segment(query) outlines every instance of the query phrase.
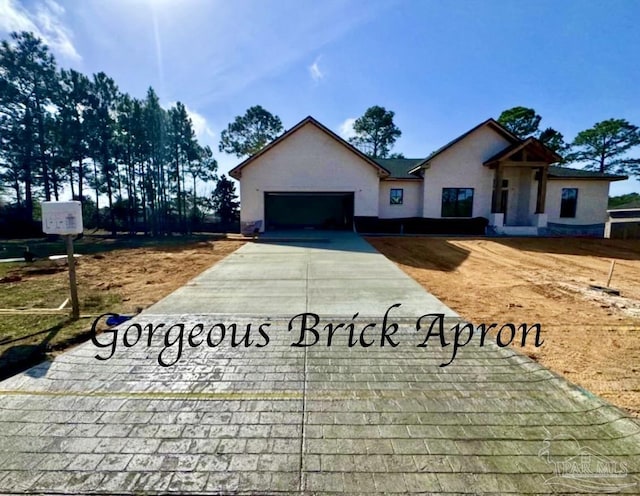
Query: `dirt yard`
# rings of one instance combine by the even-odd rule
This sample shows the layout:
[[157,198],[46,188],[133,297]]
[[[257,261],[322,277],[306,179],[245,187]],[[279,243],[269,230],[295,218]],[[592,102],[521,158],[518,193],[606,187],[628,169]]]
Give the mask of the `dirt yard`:
[[[108,292],[116,299],[117,311],[124,313],[138,311],[145,308],[186,283],[201,272],[240,247],[245,241],[228,239],[221,239],[213,241],[201,241],[167,245],[160,243],[156,246],[118,249],[81,256],[76,259],[78,285],[81,301],[83,295]],[[40,288],[65,287],[57,296],[59,300],[66,295],[68,284],[66,258],[57,261],[42,260],[31,265],[23,264],[8,271],[6,277],[10,279],[16,276],[21,280],[0,286],[1,291],[19,293],[31,283],[36,282]],[[44,306],[33,297],[19,306],[33,307]],[[48,306],[56,306],[57,300],[50,299]],[[85,312],[91,308],[84,308]]]
[[78,268],[78,275],[84,285],[94,289],[118,292],[122,297],[120,312],[132,312],[144,309],[180,287],[194,277],[243,245],[244,241],[226,240],[206,241],[180,246],[152,248],[143,248],[114,251],[82,258]]
[[0,309],[26,309],[23,313],[3,313],[0,317],[0,378],[10,375],[37,361],[44,359],[47,352],[62,350],[89,337],[88,332],[95,317],[104,312],[136,313],[161,299],[244,244],[242,239],[189,240],[169,239],[150,243],[144,242],[144,246],[116,248],[103,241],[84,246],[80,244],[78,251],[91,249],[89,253],[77,258],[77,274],[81,319],[75,322],[69,320],[68,311],[52,314],[37,313],[28,309],[57,308],[67,297],[69,292],[66,259],[52,261],[44,259],[30,264],[0,264]]
[[[368,241],[443,302],[473,323],[541,323],[544,343],[540,348],[529,346],[523,350],[526,354],[575,383],[597,394],[640,418],[640,243],[636,241],[581,239],[455,239],[433,238],[370,238]],[[589,285],[605,286],[612,259],[616,264],[611,286],[621,291],[621,297],[608,296],[588,289]]]

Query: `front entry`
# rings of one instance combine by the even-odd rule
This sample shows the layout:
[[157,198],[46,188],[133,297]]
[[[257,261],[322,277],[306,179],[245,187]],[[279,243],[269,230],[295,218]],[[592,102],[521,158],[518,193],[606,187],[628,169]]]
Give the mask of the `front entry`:
[[264,202],[265,206],[265,230],[300,229],[353,230],[354,200],[354,193],[332,192],[315,192],[311,193],[291,192],[270,192],[265,194]]

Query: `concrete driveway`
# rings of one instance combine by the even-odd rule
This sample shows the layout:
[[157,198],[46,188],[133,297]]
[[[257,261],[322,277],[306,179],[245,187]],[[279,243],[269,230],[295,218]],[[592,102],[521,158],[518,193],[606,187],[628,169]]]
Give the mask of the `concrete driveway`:
[[401,307],[393,311],[394,316],[417,316],[430,312],[440,312],[457,318],[455,313],[444,305],[357,235],[343,232],[334,232],[329,236],[312,231],[294,234],[284,232],[267,234],[257,243],[249,243],[149,309],[148,313],[168,314],[185,313],[206,313],[241,316],[291,317],[297,313],[310,312],[329,317],[342,316],[352,317],[357,311],[362,316],[379,316],[391,305],[401,303]]
[[[416,319],[425,314],[443,314],[443,337],[450,343],[457,316],[356,235],[344,233],[322,238],[310,232],[305,237],[248,244],[139,316],[115,331],[99,336],[100,348],[90,342],[0,384],[0,492],[136,494],[321,493],[599,493],[615,491],[640,494],[640,424],[600,399],[572,385],[523,356],[489,342],[481,347],[476,339],[460,349],[450,366],[453,345],[442,346],[438,335],[421,348],[429,326],[416,331]],[[304,324],[297,314],[313,313]]]

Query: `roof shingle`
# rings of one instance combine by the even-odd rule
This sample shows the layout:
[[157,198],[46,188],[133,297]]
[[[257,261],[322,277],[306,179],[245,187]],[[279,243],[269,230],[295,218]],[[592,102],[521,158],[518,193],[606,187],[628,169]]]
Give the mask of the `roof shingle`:
[[586,170],[555,166],[549,166],[549,178],[562,178],[585,179],[607,179],[613,181],[624,180],[628,179],[628,176],[612,174]]
[[390,174],[389,179],[417,179],[421,177],[416,174],[410,174],[409,171],[424,160],[423,158],[413,159],[400,158],[386,159],[378,158],[374,159],[380,166],[387,170]]

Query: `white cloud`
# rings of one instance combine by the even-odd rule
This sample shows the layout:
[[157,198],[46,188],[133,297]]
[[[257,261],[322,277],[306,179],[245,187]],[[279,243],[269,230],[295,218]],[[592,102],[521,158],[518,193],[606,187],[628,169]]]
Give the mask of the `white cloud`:
[[192,122],[193,128],[196,135],[199,140],[204,140],[207,138],[214,138],[216,135],[214,131],[210,128],[206,119],[203,115],[191,109],[185,105],[186,110]]
[[[211,144],[212,139],[216,137],[216,133],[211,128],[207,120],[203,115],[183,104],[191,121],[193,130],[198,140],[204,142],[204,144]],[[166,103],[161,103],[161,106],[166,110],[175,107],[177,101],[173,101]]]
[[320,56],[318,56],[314,61],[311,66],[310,65],[308,69],[311,77],[315,82],[318,82],[324,78],[324,74],[320,68],[319,66]]
[[28,31],[32,32],[46,43],[54,53],[70,60],[78,61],[82,58],[73,44],[71,33],[62,20],[66,10],[54,0],[43,0],[34,4],[33,10],[29,11],[14,0],[0,0],[0,30],[5,32],[18,31]]
[[353,128],[356,118],[351,117],[344,120],[339,129],[339,133],[341,137],[347,140],[352,137],[356,134]]

